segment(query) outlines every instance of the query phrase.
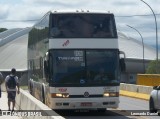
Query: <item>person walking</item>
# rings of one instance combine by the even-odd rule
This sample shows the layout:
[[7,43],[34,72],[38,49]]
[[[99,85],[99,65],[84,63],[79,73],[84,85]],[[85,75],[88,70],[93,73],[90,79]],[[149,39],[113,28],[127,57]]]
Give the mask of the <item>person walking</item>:
[[11,111],[10,105],[11,107],[11,101],[12,103],[12,111],[14,111],[15,104],[16,90],[19,95],[19,86],[18,77],[16,75],[16,69],[14,68],[11,69],[11,74],[7,76],[6,75],[5,82],[6,90],[8,94],[8,110]]

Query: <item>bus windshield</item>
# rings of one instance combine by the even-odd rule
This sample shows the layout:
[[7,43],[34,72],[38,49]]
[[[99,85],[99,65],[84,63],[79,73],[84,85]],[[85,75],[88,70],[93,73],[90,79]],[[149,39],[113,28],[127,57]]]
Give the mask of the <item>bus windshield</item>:
[[113,14],[84,14],[80,13],[82,14],[53,14],[51,15],[50,32],[50,37],[55,38],[117,38],[117,35],[115,23]]
[[115,85],[119,85],[118,74],[118,50],[52,50],[51,49],[50,54],[52,57],[52,73],[53,71],[51,78],[52,85],[56,86],[98,86]]

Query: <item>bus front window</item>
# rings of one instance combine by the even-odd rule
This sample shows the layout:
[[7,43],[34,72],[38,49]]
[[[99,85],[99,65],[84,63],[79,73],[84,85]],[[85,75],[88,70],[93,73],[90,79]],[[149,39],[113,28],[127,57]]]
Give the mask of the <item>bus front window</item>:
[[52,15],[51,25],[50,32],[50,37],[55,38],[117,38],[116,26],[115,25],[114,16],[110,14],[111,15],[105,14],[65,14],[65,15],[60,14]]
[[119,82],[118,79],[118,51],[116,50],[87,50],[86,54],[87,62],[86,60],[87,68],[88,72],[90,73],[87,77],[88,80],[93,83],[98,83],[103,84],[103,83],[105,84]]
[[56,50],[52,52],[54,58],[53,73],[54,71],[53,76],[53,80],[55,83],[68,84],[75,84],[79,83],[79,79],[84,77],[85,72],[84,71],[85,67],[84,52],[80,50]]
[[51,50],[50,52],[53,56],[53,75],[52,79],[53,85],[65,86],[93,86],[97,85],[98,86],[109,85],[114,84],[112,85],[117,85],[119,84],[118,77],[118,51],[116,50]]

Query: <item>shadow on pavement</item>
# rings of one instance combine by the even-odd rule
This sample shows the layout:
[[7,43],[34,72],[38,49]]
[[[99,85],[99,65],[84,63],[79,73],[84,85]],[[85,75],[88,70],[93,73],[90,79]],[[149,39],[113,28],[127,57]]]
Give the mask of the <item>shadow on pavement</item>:
[[130,119],[129,117],[125,117],[130,115],[128,114],[127,113],[127,112],[111,110],[106,110],[106,112],[99,112],[95,110],[95,111],[79,110],[74,111],[72,110],[65,110],[61,111],[59,110],[55,112],[57,112],[57,113],[67,119],[74,119],[72,118],[78,119],[82,119],[80,118],[84,119],[87,118],[87,119],[91,118],[91,119],[95,118],[95,119],[99,118],[97,119],[107,119],[105,118],[114,119]]

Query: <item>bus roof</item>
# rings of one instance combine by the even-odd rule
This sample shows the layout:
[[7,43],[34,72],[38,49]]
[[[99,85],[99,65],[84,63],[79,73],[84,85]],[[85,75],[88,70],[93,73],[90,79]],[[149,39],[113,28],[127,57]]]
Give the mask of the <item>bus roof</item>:
[[99,14],[114,14],[109,12],[111,11],[106,11],[102,10],[104,11],[100,10],[53,10],[50,12],[54,14],[59,13],[57,14],[62,13],[63,15],[63,13],[67,14],[65,13],[74,13],[72,14],[79,13],[84,13],[82,14],[86,13],[91,14],[89,13],[94,14],[92,13]]

